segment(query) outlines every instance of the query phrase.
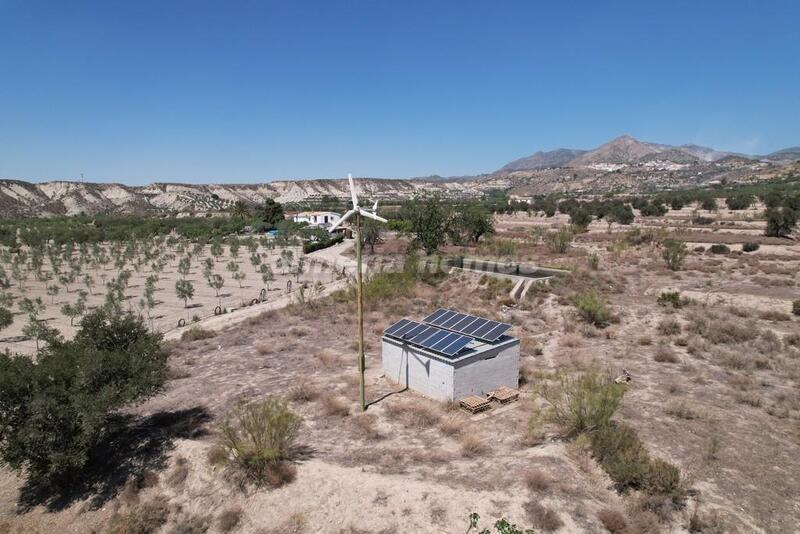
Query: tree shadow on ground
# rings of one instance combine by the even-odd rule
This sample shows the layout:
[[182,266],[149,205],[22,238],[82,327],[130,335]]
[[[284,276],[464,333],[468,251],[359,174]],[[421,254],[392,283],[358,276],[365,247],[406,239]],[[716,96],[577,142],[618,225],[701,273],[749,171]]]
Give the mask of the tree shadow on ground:
[[128,415],[116,415],[110,423],[111,429],[103,440],[91,451],[89,464],[80,474],[55,487],[43,481],[27,480],[20,490],[17,513],[23,513],[35,506],[42,505],[52,512],[65,509],[77,501],[89,499],[90,509],[98,509],[115,496],[129,478],[141,477],[148,471],[158,471],[165,467],[168,454],[174,447],[175,439],[196,439],[206,434],[205,424],[212,418],[204,406],[170,412],[161,412],[145,417],[136,417]]

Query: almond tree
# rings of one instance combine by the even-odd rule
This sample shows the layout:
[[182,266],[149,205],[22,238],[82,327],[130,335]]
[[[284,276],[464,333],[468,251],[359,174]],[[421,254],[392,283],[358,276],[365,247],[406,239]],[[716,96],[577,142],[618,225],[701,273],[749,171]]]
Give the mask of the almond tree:
[[260,265],[261,278],[265,285],[267,291],[269,291],[269,282],[275,280],[273,272],[269,265],[265,264]]
[[192,299],[194,295],[194,288],[191,282],[182,279],[177,281],[175,285],[176,294],[178,298],[184,301],[184,308],[188,308],[188,300]]
[[[215,290],[216,297],[219,299],[220,295],[218,294],[224,285],[224,279],[221,275],[217,274],[212,274],[208,279],[208,283],[211,288]],[[220,303],[221,306],[221,300]]]
[[74,304],[66,303],[62,306],[61,310],[62,314],[70,318],[70,325],[74,326],[74,319],[83,315],[86,310],[86,299],[87,293],[81,289],[78,294],[79,296],[77,300]]
[[189,257],[185,256],[179,261],[178,268],[178,272],[184,280],[189,273],[191,265],[191,261]]
[[54,300],[55,296],[57,296],[59,292],[59,287],[57,284],[53,284],[49,286],[48,286],[46,290],[47,296],[48,294],[51,298],[51,304],[54,304]]
[[246,278],[246,274],[242,271],[238,271],[233,273],[233,277],[238,283],[240,288],[242,288],[242,283],[245,278]]

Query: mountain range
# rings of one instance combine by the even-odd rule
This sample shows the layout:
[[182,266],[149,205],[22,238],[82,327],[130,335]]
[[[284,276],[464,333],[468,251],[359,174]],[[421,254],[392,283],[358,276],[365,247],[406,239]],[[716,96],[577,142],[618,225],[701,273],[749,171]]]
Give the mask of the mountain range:
[[[553,193],[597,194],[612,191],[636,192],[758,180],[786,176],[800,176],[800,147],[792,147],[763,156],[744,155],[691,144],[676,146],[640,141],[625,134],[592,150],[562,149],[536,153],[509,163],[493,173],[475,176],[443,177],[437,175],[410,179],[358,178],[358,187],[366,199],[400,200],[410,198],[420,190],[437,191],[448,197],[477,197],[493,190],[504,190],[516,197]],[[201,184],[155,183],[145,186],[67,181],[36,183],[13,179],[0,179],[0,217],[66,215],[103,213],[212,214],[225,210],[238,200],[254,205],[269,197],[284,204],[333,197],[345,200],[349,198],[348,182],[342,179],[273,181],[250,184]]]
[[727,157],[736,157],[755,161],[786,162],[800,159],[800,147],[792,147],[761,156],[721,151],[694,144],[687,144],[676,146],[640,141],[628,135],[623,135],[591,150],[560,148],[549,151],[539,151],[531,155],[513,161],[498,169],[498,173],[561,167],[589,167],[599,165],[629,165],[657,161],[669,162],[679,164],[688,164],[698,162],[715,162]]

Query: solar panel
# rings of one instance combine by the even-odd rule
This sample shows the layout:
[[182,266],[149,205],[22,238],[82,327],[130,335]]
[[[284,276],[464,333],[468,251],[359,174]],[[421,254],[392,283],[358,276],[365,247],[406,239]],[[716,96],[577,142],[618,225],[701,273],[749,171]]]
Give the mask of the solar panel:
[[471,315],[461,313],[446,309],[439,309],[423,319],[423,323],[442,328],[455,332],[467,335],[488,342],[494,342],[508,330],[512,327],[510,324],[502,323]]
[[406,319],[402,319],[391,325],[384,331],[384,335],[451,357],[457,354],[471,342],[473,338],[434,326]]

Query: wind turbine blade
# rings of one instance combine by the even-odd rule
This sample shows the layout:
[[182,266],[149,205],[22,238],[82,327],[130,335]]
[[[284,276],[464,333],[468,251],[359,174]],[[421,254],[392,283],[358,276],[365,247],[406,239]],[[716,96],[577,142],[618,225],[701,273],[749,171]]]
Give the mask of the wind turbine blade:
[[358,200],[356,194],[354,183],[352,176],[349,172],[348,177],[349,185],[351,193],[353,208],[356,209],[358,208]]
[[359,208],[358,212],[363,216],[369,218],[373,219],[380,222],[387,223],[387,219],[385,219],[373,213]]
[[329,230],[329,232],[332,232],[341,225],[352,216],[355,212],[355,210],[350,210],[341,217]]
[[376,200],[373,206],[372,211],[374,214],[377,211],[379,200],[376,199]]

